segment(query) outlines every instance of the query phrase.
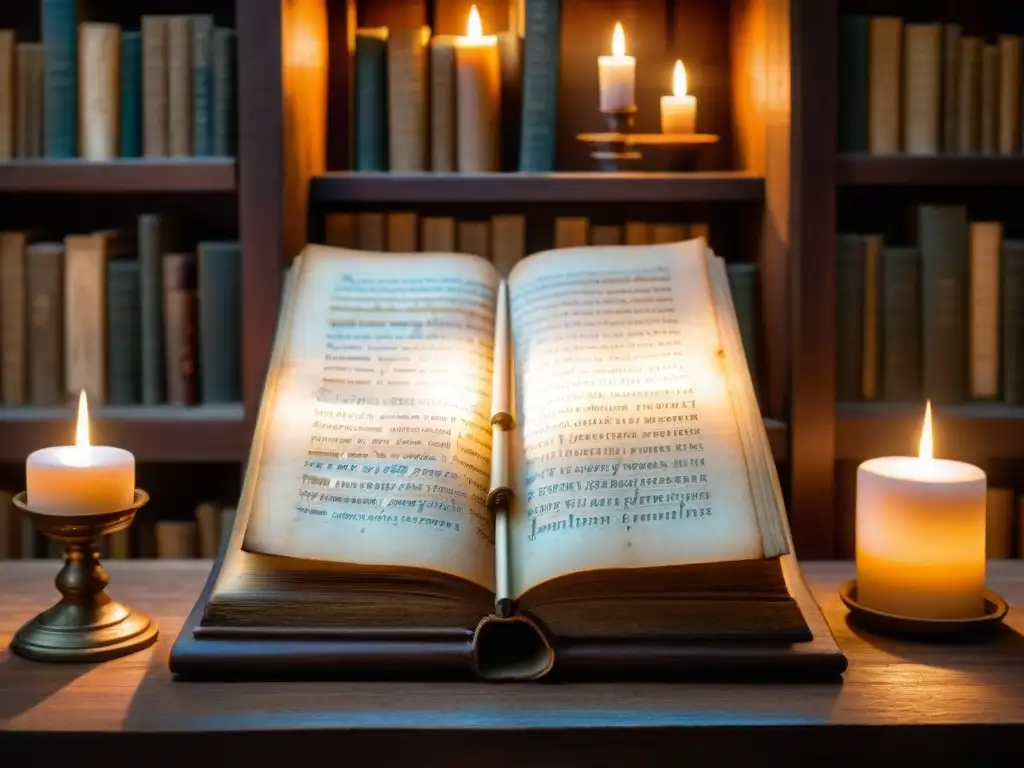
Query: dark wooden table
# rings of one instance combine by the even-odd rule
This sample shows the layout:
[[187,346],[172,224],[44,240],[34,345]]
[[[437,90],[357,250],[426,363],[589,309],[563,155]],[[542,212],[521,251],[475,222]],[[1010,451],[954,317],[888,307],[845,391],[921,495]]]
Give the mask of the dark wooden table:
[[[0,563],[0,766],[39,765],[121,765],[136,757],[142,765],[180,760],[195,764],[287,766],[321,760],[347,765],[615,765],[622,768],[699,758],[717,766],[765,761],[772,765],[996,764],[984,760],[1005,759],[1007,765],[1021,765],[1024,742],[1024,610],[1012,607],[1006,625],[994,640],[974,646],[931,646],[879,639],[849,626],[836,590],[853,569],[843,563],[807,563],[804,570],[851,665],[840,684],[697,684],[663,683],[537,684],[329,682],[245,683],[177,683],[166,668],[170,646],[202,586],[209,565],[203,561],[111,562],[112,593],[156,617],[163,631],[158,646],[137,655],[98,666],[34,664],[13,656],[5,649],[15,628],[53,600],[54,561]],[[1017,606],[1024,605],[1024,562],[991,562],[989,583]]]

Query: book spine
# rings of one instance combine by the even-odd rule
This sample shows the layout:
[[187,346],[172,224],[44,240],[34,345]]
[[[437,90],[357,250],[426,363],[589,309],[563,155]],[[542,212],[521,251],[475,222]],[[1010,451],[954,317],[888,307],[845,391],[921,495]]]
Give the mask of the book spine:
[[16,123],[15,119],[16,93],[16,57],[15,34],[13,30],[3,29],[0,33],[0,162],[7,161],[15,156],[15,141]]
[[221,538],[220,528],[221,516],[221,510],[218,505],[208,502],[203,502],[196,506],[194,514],[196,519],[198,546],[198,557],[206,559],[216,559],[219,550]]
[[81,24],[79,39],[79,142],[81,156],[86,160],[101,161],[113,159],[118,153],[119,85],[118,81],[120,41],[120,29],[116,24],[90,23]]
[[914,248],[888,248],[881,250],[879,294],[880,319],[879,323],[881,395],[887,401],[918,401],[920,397],[921,326],[920,273],[920,253]]
[[241,323],[242,319],[241,296],[241,245],[236,242],[201,242],[198,247],[199,331],[199,352],[200,400],[205,403],[225,403],[241,401],[241,356],[242,340]]
[[214,72],[213,115],[213,151],[216,156],[234,156],[236,147],[236,84],[237,80],[236,57],[236,35],[234,29],[218,28],[214,32],[213,66]]
[[458,252],[468,254],[475,254],[491,261],[490,240],[490,222],[484,221],[460,221],[457,226]]
[[168,402],[175,405],[191,405],[197,403],[197,361],[196,316],[196,255],[189,253],[165,254],[163,258],[164,316],[165,342]]
[[142,16],[142,69],[143,97],[142,101],[143,117],[143,154],[147,157],[160,157],[168,155],[168,16]]
[[29,325],[28,340],[32,353],[29,357],[29,400],[34,405],[56,405],[64,401],[64,247],[61,243],[36,243],[28,247],[27,267],[29,310]]
[[198,15],[191,18],[191,40],[192,130],[192,156],[213,156],[214,137],[213,132],[213,95],[214,89],[213,50],[214,18],[210,15]]
[[864,284],[862,353],[861,368],[861,382],[860,395],[865,400],[875,400],[878,395],[879,317],[879,262],[883,239],[881,235],[868,235],[863,238],[864,250]]
[[869,19],[864,15],[844,15],[839,18],[839,95],[838,148],[840,152],[865,152],[867,147],[869,68]]
[[686,225],[670,223],[655,223],[650,225],[651,244],[659,244],[680,242],[686,240],[688,235],[688,229]]
[[1003,395],[1006,402],[1017,405],[1024,405],[1024,240],[1005,240],[1002,247],[1001,282],[1002,371]]
[[727,274],[747,365],[757,392],[757,357],[758,297],[758,270],[755,264],[737,263],[727,265]]
[[196,558],[198,551],[198,532],[196,523],[192,521],[170,521],[162,520],[155,523],[156,554],[159,559],[187,559]]
[[887,154],[899,152],[900,146],[900,81],[902,48],[902,20],[894,17],[875,17],[870,20],[869,41],[869,94],[868,117],[868,147],[870,152],[876,154]]
[[1022,52],[1021,39],[1018,35],[1001,35],[999,39],[1000,62],[999,85],[999,99],[998,152],[1005,155],[1018,154],[1021,149],[1021,59]]
[[589,219],[585,217],[559,217],[555,219],[554,244],[556,248],[583,246],[587,245],[589,240]]
[[980,127],[981,93],[981,55],[982,43],[979,37],[962,37],[960,43],[960,52],[958,66],[958,88],[957,151],[961,154],[975,154],[981,150]]
[[349,213],[335,213],[325,215],[325,243],[330,246],[348,248],[356,248],[356,223],[355,214]]
[[355,169],[361,171],[383,171],[388,169],[388,110],[387,39],[385,30],[359,30],[356,35],[355,41],[354,80],[354,153]]
[[421,221],[421,235],[422,251],[426,252],[449,253],[455,252],[455,219],[450,217],[423,217]]
[[443,172],[455,171],[456,159],[456,101],[454,36],[434,36],[431,42],[430,54],[431,58],[431,170]]
[[15,144],[15,155],[21,159],[37,158],[43,155],[43,84],[44,54],[42,45],[33,43],[20,43],[16,45],[17,68],[17,100],[15,122],[16,129]]
[[27,365],[28,354],[26,329],[28,313],[26,291],[27,286],[26,269],[26,234],[22,232],[0,232],[0,358],[2,365],[0,372],[0,392],[3,404],[20,405],[26,403]]
[[501,134],[500,138],[501,154],[500,166],[502,171],[516,171],[519,166],[519,157],[522,121],[522,73],[523,39],[517,30],[511,29],[498,35],[500,66],[500,116]]
[[109,402],[113,405],[130,405],[142,403],[141,375],[140,288],[139,262],[135,259],[115,259],[108,263],[108,319],[107,326],[109,355],[108,362]]
[[77,154],[78,103],[77,66],[78,23],[76,0],[42,0],[42,37],[44,53],[44,136],[45,156],[55,158],[74,158]]
[[1003,230],[1000,222],[971,222],[969,230],[969,377],[971,398],[992,400],[998,396],[999,364],[999,264]]
[[372,251],[384,251],[386,246],[385,227],[385,219],[384,214],[371,212],[357,214],[356,223],[356,240],[358,249]]
[[142,389],[143,403],[149,405],[158,404],[166,401],[166,380],[165,365],[162,255],[170,245],[168,222],[159,214],[142,214],[138,220],[138,257],[140,264],[140,316],[142,363]]
[[625,231],[625,243],[628,245],[645,245],[650,243],[649,225],[645,222],[626,222],[624,229]]
[[590,244],[595,245],[621,245],[623,237],[623,227],[615,225],[596,225],[591,228],[590,237]]
[[907,24],[904,29],[903,86],[903,149],[907,154],[920,155],[937,154],[939,149],[939,132],[941,109],[942,43],[942,26],[938,24]]
[[958,24],[944,24],[943,29],[942,122],[941,126],[942,152],[950,154],[958,152],[959,86],[960,52],[962,29]]
[[389,154],[389,168],[395,171],[422,171],[427,169],[428,157],[427,145],[426,42],[428,32],[427,28],[393,29],[389,32],[387,67],[388,84]]
[[542,172],[556,170],[556,133],[561,24],[561,0],[525,0],[525,32],[522,71],[522,123],[518,170],[526,172]]
[[925,206],[918,207],[918,242],[922,257],[922,369],[923,395],[937,404],[961,403],[965,398],[967,391],[966,363],[967,359],[967,227],[966,210],[961,206]]
[[840,234],[837,239],[836,283],[837,287],[836,308],[836,396],[838,401],[852,401],[857,399],[861,391],[863,354],[865,257],[866,247],[864,238],[858,235]]
[[120,78],[121,88],[120,139],[120,156],[125,158],[138,157],[142,154],[142,40],[140,31],[122,32],[121,41]]
[[418,215],[413,212],[392,212],[387,214],[387,243],[389,251],[410,253],[418,250],[417,240],[418,230]]
[[65,369],[66,377],[65,390],[68,395],[76,397],[84,389],[91,404],[105,404],[107,396],[106,368],[107,364],[106,331],[107,242],[103,235],[70,235],[65,240],[66,255],[65,284]]
[[999,45],[983,45],[981,53],[981,69],[980,140],[980,150],[982,154],[995,154],[998,148],[999,132],[999,86],[1000,54]]
[[493,216],[491,224],[493,241],[492,246],[493,260],[496,268],[503,276],[507,277],[516,264],[526,256],[526,216],[521,214],[504,214]]
[[172,16],[168,23],[167,50],[168,108],[168,155],[173,156],[190,156],[192,145],[192,55],[191,51],[192,37],[192,19],[188,16]]

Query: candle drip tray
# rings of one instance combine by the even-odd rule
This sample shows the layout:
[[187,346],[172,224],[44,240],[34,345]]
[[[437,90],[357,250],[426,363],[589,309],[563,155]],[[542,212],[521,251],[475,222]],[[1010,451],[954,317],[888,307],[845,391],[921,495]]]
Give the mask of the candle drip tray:
[[903,639],[937,643],[969,642],[982,640],[994,633],[1008,612],[1009,607],[1003,596],[986,588],[983,593],[984,613],[978,617],[961,619],[933,619],[909,617],[883,612],[864,606],[857,602],[857,589],[856,580],[850,580],[843,585],[839,592],[840,598],[849,610],[851,620],[858,625],[876,634]]

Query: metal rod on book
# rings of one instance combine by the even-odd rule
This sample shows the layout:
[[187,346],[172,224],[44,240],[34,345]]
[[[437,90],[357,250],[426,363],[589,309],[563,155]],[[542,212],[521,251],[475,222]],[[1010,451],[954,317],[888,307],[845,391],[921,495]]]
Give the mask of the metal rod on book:
[[495,549],[496,553],[495,606],[495,611],[498,616],[503,617],[511,616],[513,612],[513,602],[510,594],[508,560],[508,516],[507,507],[503,505],[495,510]]

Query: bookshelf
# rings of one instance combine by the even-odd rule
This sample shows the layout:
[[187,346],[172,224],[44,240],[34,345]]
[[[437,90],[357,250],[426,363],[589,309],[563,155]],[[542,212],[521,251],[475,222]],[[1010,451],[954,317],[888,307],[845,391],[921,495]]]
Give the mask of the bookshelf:
[[0,193],[57,192],[82,193],[175,193],[198,192],[233,193],[236,188],[236,162],[234,158],[169,158],[165,159],[128,159],[99,162],[54,159],[22,160],[0,163]]
[[950,186],[959,187],[982,186],[1011,186],[1024,184],[1024,156],[936,156],[932,157],[876,156],[865,154],[842,154],[837,157],[836,182],[838,186]]

